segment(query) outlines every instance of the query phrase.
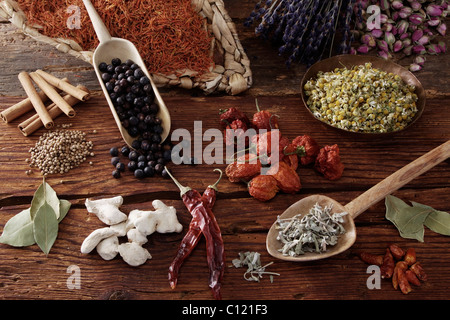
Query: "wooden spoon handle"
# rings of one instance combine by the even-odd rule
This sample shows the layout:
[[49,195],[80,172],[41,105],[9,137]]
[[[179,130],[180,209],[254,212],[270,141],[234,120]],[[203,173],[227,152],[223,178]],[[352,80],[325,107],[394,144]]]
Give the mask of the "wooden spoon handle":
[[419,176],[443,161],[450,157],[450,139],[448,141],[425,154],[389,176],[356,198],[345,206],[346,211],[355,219],[360,214],[376,203],[380,201],[388,195],[397,190],[415,178]]
[[100,42],[101,43],[105,42],[111,39],[111,36],[109,32],[101,18],[93,5],[90,0],[83,0],[83,2],[87,10],[87,11],[92,23],[97,36]]

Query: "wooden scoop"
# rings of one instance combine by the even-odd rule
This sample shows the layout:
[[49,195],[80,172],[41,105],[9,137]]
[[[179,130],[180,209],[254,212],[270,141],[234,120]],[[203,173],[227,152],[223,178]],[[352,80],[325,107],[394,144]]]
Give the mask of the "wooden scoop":
[[356,229],[353,220],[371,206],[383,199],[388,195],[397,190],[412,180],[435,166],[450,157],[450,140],[434,149],[392,174],[352,201],[344,206],[331,198],[321,195],[313,195],[302,199],[290,206],[280,217],[282,219],[289,218],[301,213],[303,215],[307,214],[314,204],[318,203],[322,206],[333,204],[333,213],[340,212],[348,212],[345,217],[344,227],[346,232],[339,237],[338,243],[334,246],[327,247],[327,251],[321,253],[306,253],[295,257],[285,256],[278,250],[282,247],[282,243],[277,239],[278,231],[275,222],[269,230],[266,241],[266,246],[269,254],[276,258],[289,261],[309,261],[323,259],[341,253],[351,247],[356,239]]
[[159,106],[158,116],[162,121],[163,132],[160,134],[163,142],[169,134],[171,122],[170,115],[168,110],[160,95],[158,90],[151,77],[137,49],[132,42],[121,38],[112,37],[92,4],[90,0],[82,0],[87,10],[100,43],[93,54],[92,63],[114,118],[124,140],[130,146],[135,139],[128,134],[127,130],[123,127],[105,86],[101,77],[102,72],[97,68],[101,62],[105,62],[109,64],[113,58],[118,58],[123,61],[130,59],[139,65],[149,79],[155,95],[155,101]]

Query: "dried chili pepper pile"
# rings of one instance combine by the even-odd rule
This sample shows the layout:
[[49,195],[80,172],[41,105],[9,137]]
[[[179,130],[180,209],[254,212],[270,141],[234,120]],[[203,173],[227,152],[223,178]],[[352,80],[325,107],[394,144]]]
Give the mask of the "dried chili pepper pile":
[[[279,117],[266,110],[260,110],[257,103],[257,111],[251,119],[243,112],[236,107],[220,110],[219,115],[221,125],[224,130],[225,142],[228,146],[237,146],[238,151],[236,159],[226,167],[226,174],[231,182],[247,182],[249,192],[252,197],[261,201],[267,201],[271,199],[280,191],[286,193],[297,193],[301,188],[301,182],[297,170],[301,166],[312,165],[315,170],[330,180],[338,180],[342,175],[344,168],[340,158],[338,144],[328,145],[321,148],[315,140],[308,135],[298,136],[291,140],[282,134],[279,128]],[[256,134],[249,137],[246,133],[250,128],[255,129]],[[267,172],[263,173],[263,166],[268,166]],[[271,146],[277,141],[278,149]],[[277,150],[277,154],[272,154],[273,150]],[[240,138],[246,137],[245,142]]]
[[212,211],[218,190],[217,185],[222,177],[222,173],[216,183],[207,187],[206,191],[202,195],[196,190],[181,185],[171,174],[166,167],[168,173],[180,190],[180,195],[186,207],[192,215],[192,219],[187,232],[181,242],[174,259],[169,268],[169,282],[172,289],[176,287],[179,271],[184,261],[194,249],[198,243],[203,233],[206,241],[206,248],[209,271],[209,287],[211,288],[214,298],[220,300],[221,296],[220,289],[225,267],[225,262],[224,245],[220,228]]
[[[108,0],[92,0],[93,4],[112,36],[128,39],[136,45],[150,72],[166,74],[187,69],[201,73],[207,70],[213,63],[210,53],[211,35],[206,31],[204,18],[197,14],[193,8],[190,0],[164,0],[148,1],[130,0],[126,1]],[[63,0],[43,1],[18,0],[19,6],[25,12],[29,25],[40,25],[40,32],[44,35],[54,38],[72,39],[85,50],[94,50],[98,43],[97,37],[82,0]],[[70,6],[76,6],[80,8],[80,15],[81,29],[67,28],[67,21],[75,13],[67,10]]]
[[413,248],[409,248],[405,251],[396,244],[391,244],[386,250],[385,255],[377,255],[366,252],[361,252],[359,255],[361,260],[366,263],[372,265],[376,265],[380,267],[381,277],[385,279],[392,279],[392,284],[395,290],[399,288],[402,293],[407,294],[412,291],[412,285],[417,286],[421,286],[421,281],[427,281],[427,276],[421,264],[417,261],[415,249]]

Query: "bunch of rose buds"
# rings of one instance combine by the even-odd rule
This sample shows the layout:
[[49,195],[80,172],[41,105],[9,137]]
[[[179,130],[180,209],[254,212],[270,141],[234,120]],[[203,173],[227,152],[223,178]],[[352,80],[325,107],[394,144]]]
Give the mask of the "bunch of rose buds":
[[[352,48],[352,53],[368,53],[369,51],[376,50],[379,56],[386,59],[392,58],[392,54],[399,53],[409,56],[413,55],[414,59],[409,68],[412,71],[418,71],[422,69],[426,59],[425,54],[435,55],[441,53],[445,53],[446,47],[445,43],[440,37],[446,34],[446,28],[445,18],[449,10],[448,0],[427,1],[425,0],[409,0],[405,1],[395,0],[358,0],[357,4],[362,10],[363,21],[357,22],[354,32],[357,39],[359,38],[360,45],[356,48]],[[371,15],[375,14],[372,9],[375,4],[380,9],[379,22],[381,23],[373,28]]]

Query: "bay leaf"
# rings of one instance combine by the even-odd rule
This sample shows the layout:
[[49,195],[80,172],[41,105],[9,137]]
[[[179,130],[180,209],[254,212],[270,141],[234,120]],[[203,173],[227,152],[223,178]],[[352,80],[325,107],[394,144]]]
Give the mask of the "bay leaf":
[[414,239],[424,243],[424,222],[428,216],[433,210],[428,207],[411,206],[402,200],[394,196],[390,195],[385,198],[386,210],[386,218],[394,224],[403,238]]
[[33,224],[30,213],[30,208],[28,208],[15,215],[6,222],[3,232],[0,238],[0,243],[7,244],[16,247],[20,247],[32,245],[35,243],[33,228]]
[[412,202],[413,206],[427,208],[431,211],[424,222],[424,225],[433,231],[440,234],[450,236],[450,214],[446,212],[437,210],[429,206],[421,204],[416,202]]
[[402,209],[411,208],[411,206],[410,206],[402,200],[394,196],[390,195],[389,195],[385,197],[385,201],[386,211],[385,217],[390,221],[398,228],[397,223],[397,219]]
[[58,219],[58,223],[62,221],[68,212],[71,206],[71,204],[69,201],[62,199],[61,198],[59,207],[60,209],[60,215]]
[[36,243],[47,256],[57,237],[58,231],[58,221],[54,210],[51,205],[46,202],[44,202],[39,208],[36,213],[33,220],[33,226],[34,236]]
[[46,202],[52,207],[55,213],[57,220],[60,216],[60,202],[56,193],[52,187],[44,180],[43,181],[36,191],[33,197],[31,204],[31,209],[30,213],[31,215],[31,219],[33,220],[39,208]]

